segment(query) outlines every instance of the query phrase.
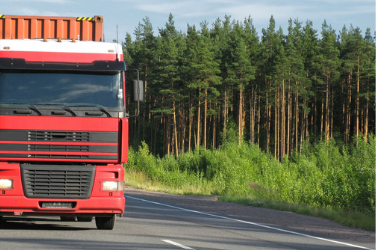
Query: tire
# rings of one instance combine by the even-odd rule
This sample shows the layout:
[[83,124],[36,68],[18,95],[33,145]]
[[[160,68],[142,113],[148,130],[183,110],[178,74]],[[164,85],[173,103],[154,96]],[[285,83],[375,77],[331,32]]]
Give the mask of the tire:
[[92,222],[93,218],[94,217],[88,216],[78,216],[77,219],[77,221],[82,222]]
[[116,220],[116,215],[114,214],[110,217],[95,217],[95,221],[96,223],[97,229],[108,230],[112,230],[114,228]]
[[61,221],[65,221],[68,222],[72,221],[76,221],[76,217],[74,216],[60,216]]

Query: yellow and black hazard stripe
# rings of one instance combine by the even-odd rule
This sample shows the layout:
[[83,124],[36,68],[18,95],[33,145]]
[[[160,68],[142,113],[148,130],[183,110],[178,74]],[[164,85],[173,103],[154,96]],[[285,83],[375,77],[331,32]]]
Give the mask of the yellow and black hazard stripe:
[[94,21],[94,18],[92,17],[77,17],[76,20],[79,21]]
[[5,15],[0,15],[0,19],[3,18],[5,18]]

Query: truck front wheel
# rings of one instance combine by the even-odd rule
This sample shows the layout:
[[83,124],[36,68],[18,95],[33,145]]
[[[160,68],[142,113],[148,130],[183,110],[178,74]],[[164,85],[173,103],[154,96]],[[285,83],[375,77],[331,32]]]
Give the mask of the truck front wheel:
[[95,217],[95,221],[96,223],[97,229],[110,230],[112,230],[114,228],[116,220],[116,216],[114,213],[112,216],[108,217]]

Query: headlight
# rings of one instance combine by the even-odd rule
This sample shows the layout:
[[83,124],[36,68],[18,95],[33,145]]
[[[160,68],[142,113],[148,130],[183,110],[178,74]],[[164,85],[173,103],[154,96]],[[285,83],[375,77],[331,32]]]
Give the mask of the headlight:
[[12,189],[13,187],[13,180],[11,179],[0,179],[0,189]]
[[105,191],[123,191],[124,189],[124,182],[122,181],[103,181],[102,186],[102,190]]

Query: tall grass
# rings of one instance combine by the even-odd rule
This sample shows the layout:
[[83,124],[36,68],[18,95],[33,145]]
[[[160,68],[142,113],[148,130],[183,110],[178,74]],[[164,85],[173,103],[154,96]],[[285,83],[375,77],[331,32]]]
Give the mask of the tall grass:
[[129,155],[129,162],[125,165],[126,175],[142,172],[149,185],[157,184],[161,186],[172,188],[175,193],[188,194],[215,194],[223,196],[250,197],[258,199],[331,210],[375,213],[375,137],[371,136],[368,143],[362,138],[355,139],[353,144],[348,147],[339,145],[333,140],[328,143],[318,143],[301,153],[295,152],[290,159],[286,156],[282,163],[262,151],[256,145],[244,143],[239,146],[236,142],[228,141],[220,149],[208,150],[198,149],[191,153],[185,153],[177,158],[173,156],[155,157],[150,153],[148,147],[145,143],[136,151],[130,150]]

